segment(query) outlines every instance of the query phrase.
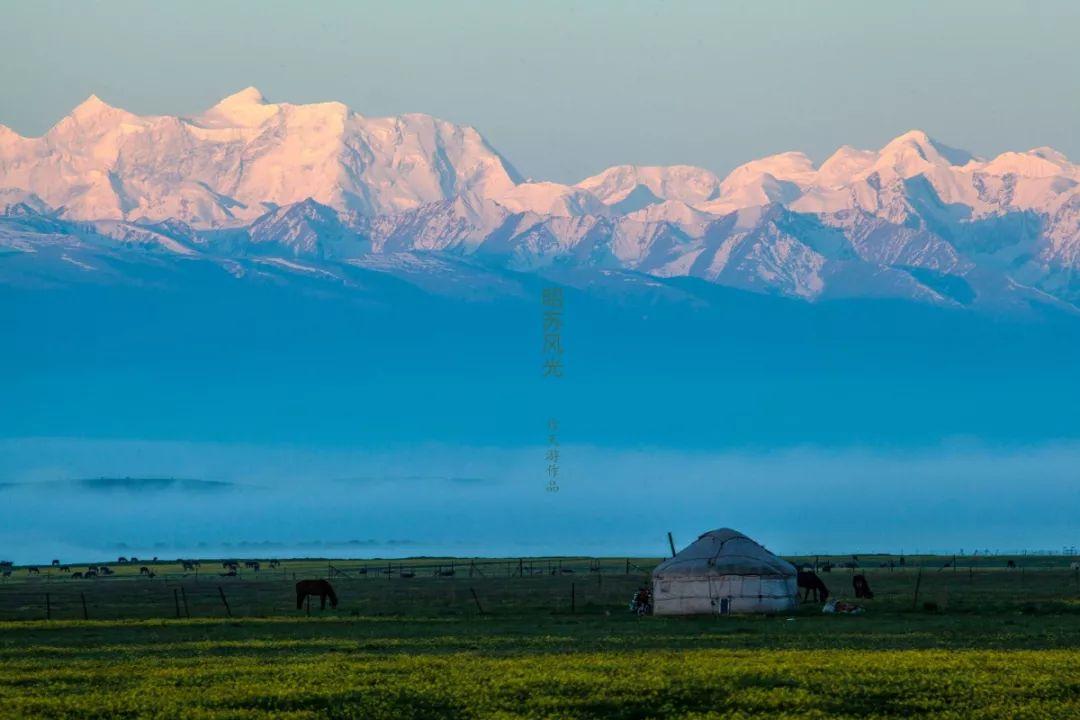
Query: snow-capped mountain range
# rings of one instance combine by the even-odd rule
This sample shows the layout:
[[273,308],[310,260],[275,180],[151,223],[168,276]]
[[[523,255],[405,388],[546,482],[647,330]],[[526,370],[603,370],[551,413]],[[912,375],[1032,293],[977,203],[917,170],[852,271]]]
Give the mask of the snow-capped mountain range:
[[[0,125],[0,282],[74,280],[126,258],[124,273],[137,272],[133,256],[208,262],[233,273],[238,262],[277,260],[280,267],[337,278],[335,266],[414,267],[417,254],[435,254],[527,273],[556,268],[593,269],[655,280],[688,276],[725,286],[810,300],[887,297],[945,305],[995,308],[1019,304],[1080,305],[1080,284],[1072,278],[1080,265],[1080,167],[1048,147],[983,159],[948,147],[918,131],[906,132],[876,151],[842,147],[818,166],[800,152],[787,152],[746,163],[724,177],[692,166],[616,166],[572,185],[524,179],[476,130],[420,114],[371,119],[334,102],[303,105],[269,102],[252,87],[224,99],[198,117],[138,116],[90,97],[41,137],[26,138]],[[3,271],[4,261],[18,256],[17,270]]]

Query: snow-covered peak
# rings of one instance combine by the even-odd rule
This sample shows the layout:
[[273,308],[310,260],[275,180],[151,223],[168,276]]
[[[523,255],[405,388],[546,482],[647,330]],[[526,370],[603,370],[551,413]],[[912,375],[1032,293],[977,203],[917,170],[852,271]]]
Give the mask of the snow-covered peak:
[[877,154],[873,151],[861,150],[845,145],[838,149],[835,153],[822,163],[817,172],[816,184],[826,187],[833,187],[840,186],[850,181],[852,177],[862,172],[873,164],[877,158]]
[[807,155],[801,152],[790,151],[769,156],[743,164],[731,172],[723,181],[721,189],[739,186],[749,182],[754,182],[763,175],[769,175],[778,180],[793,182],[799,184],[807,184],[813,181],[815,170],[813,163]]
[[999,155],[987,163],[978,165],[977,169],[982,172],[993,175],[1003,175],[1012,174],[1023,177],[1032,178],[1039,178],[1059,176],[1068,176],[1074,173],[1076,168],[1070,164],[1064,155],[1049,148],[1040,148],[1026,153],[1014,152],[1006,152]]
[[262,93],[254,87],[249,87],[224,98],[197,118],[199,124],[209,126],[220,126],[253,127],[258,126],[277,114],[279,107],[267,102]]
[[714,215],[698,210],[688,204],[678,200],[667,200],[660,203],[649,205],[627,214],[626,218],[645,223],[669,223],[695,232],[716,218]]
[[253,86],[249,86],[224,98],[218,103],[216,107],[236,107],[250,105],[261,105],[266,104],[266,99],[260,90]]
[[1029,150],[1027,154],[1038,157],[1063,167],[1072,165],[1068,158],[1062,153],[1053,148],[1046,146],[1042,146]]
[[911,177],[925,172],[931,166],[962,166],[973,160],[974,156],[967,152],[949,147],[933,139],[922,130],[911,130],[893,139],[879,151],[877,160],[874,164],[874,169],[886,169],[894,171],[902,177]]
[[619,165],[577,183],[577,187],[589,191],[608,206],[625,206],[618,209],[623,212],[633,212],[649,204],[670,200],[674,200],[689,204],[704,202],[715,197],[719,188],[719,178],[710,171],[688,165],[658,166]]
[[73,109],[70,114],[71,116],[81,120],[109,113],[117,109],[102,101],[96,94],[92,94]]
[[596,196],[582,188],[550,182],[533,182],[519,184],[494,197],[495,201],[512,212],[527,212],[543,215],[566,217],[607,214],[608,210]]
[[135,114],[108,104],[95,95],[91,95],[49,130],[46,136],[77,145],[84,145],[89,138],[99,137],[104,133],[112,132],[122,125],[133,127],[145,124],[144,119]]

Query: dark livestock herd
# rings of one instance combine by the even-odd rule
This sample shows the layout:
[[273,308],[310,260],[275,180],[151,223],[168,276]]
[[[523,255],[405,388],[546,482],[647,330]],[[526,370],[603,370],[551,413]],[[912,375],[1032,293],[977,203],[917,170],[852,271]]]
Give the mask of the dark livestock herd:
[[[69,565],[64,565],[57,559],[53,559],[50,567],[60,573],[68,574],[71,579],[91,579],[117,574],[109,565],[90,565],[84,570],[73,571]],[[241,562],[244,568],[258,572],[262,567],[260,562],[252,560],[243,561],[225,560],[220,565],[226,570],[220,575],[228,577],[237,577]],[[200,561],[180,559],[175,562],[186,572],[197,572],[201,565]],[[15,567],[11,561],[0,561],[0,578],[10,578]],[[142,564],[139,568],[139,576],[152,579],[157,576],[154,568]],[[134,565],[140,562],[138,557],[122,557],[117,558],[116,565]],[[34,566],[25,566],[27,575],[41,575],[41,568]],[[271,560],[267,562],[270,568],[280,567],[280,560]],[[159,557],[153,557],[150,563],[159,563]]]

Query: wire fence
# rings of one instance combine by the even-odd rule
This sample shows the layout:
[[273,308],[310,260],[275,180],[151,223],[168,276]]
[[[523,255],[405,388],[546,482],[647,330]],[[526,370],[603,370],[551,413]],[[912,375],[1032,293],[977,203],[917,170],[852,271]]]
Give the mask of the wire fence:
[[19,568],[20,577],[0,581],[0,620],[271,617],[322,612],[320,597],[306,598],[297,607],[296,584],[299,580],[329,579],[340,602],[334,612],[357,615],[434,614],[475,614],[529,612],[538,610],[584,612],[627,603],[636,588],[646,581],[651,567],[639,560],[583,558],[522,558],[505,560],[311,561],[282,563],[276,567],[250,567],[204,562],[189,571],[153,566],[152,575],[124,568],[90,578],[48,567],[32,575]]
[[[492,559],[322,560],[169,562],[71,568],[8,568],[9,576],[0,578],[0,620],[99,620],[201,618],[290,617],[323,614],[367,616],[417,616],[516,615],[538,613],[609,613],[625,611],[638,588],[648,584],[657,559],[566,557],[524,558]],[[1032,608],[1049,608],[1056,612],[1080,611],[1080,565],[1068,558],[1024,557],[908,557],[902,564],[897,557],[802,556],[789,559],[798,565],[816,569],[835,597],[851,597],[855,575],[866,578],[875,591],[874,608],[898,611],[924,610],[1025,612]],[[298,607],[295,583],[308,579],[330,580],[339,600],[337,608],[321,608],[320,597],[304,598]],[[100,573],[87,579],[85,572],[91,567]]]

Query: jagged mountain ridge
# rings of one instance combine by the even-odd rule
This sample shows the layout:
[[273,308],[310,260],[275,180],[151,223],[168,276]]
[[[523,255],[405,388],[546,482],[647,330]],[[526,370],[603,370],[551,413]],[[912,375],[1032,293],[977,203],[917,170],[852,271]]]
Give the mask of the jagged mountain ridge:
[[194,118],[134,115],[91,97],[40,138],[24,138],[0,125],[0,242],[10,251],[31,252],[42,242],[66,244],[68,259],[117,247],[209,260],[261,256],[320,263],[344,263],[378,254],[450,252],[523,272],[565,266],[637,273],[661,278],[688,276],[731,287],[813,300],[843,297],[894,297],[942,304],[999,306],[1016,302],[1077,302],[1080,293],[1073,271],[1080,259],[1080,168],[1049,147],[982,160],[912,130],[873,152],[845,147],[817,166],[802,153],[788,152],[747,163],[723,178],[701,168],[617,166],[572,186],[524,180],[475,130],[422,115],[369,119],[336,102],[301,105],[268,102],[250,87]]

